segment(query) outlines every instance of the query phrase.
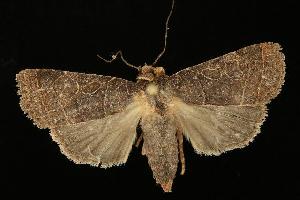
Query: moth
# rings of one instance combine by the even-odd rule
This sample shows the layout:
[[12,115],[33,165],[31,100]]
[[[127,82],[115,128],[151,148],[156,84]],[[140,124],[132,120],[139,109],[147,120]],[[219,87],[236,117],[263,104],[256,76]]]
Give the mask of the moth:
[[[156,65],[159,58],[163,55],[165,47],[153,64],[136,67],[139,72],[136,82],[114,77],[47,69],[26,69],[19,72],[16,76],[21,108],[34,123],[40,128],[49,128],[53,140],[58,143],[62,153],[77,164],[87,164],[104,168],[124,164],[127,160],[133,145],[143,140],[142,154],[147,156],[156,183],[160,185],[165,192],[171,191],[179,162],[181,163],[181,174],[185,173],[185,161],[183,151],[183,137],[189,141],[197,153],[203,155],[217,155],[230,150],[247,146],[260,131],[261,126],[267,114],[267,104],[278,95],[284,82],[285,68],[284,57],[279,44],[268,42],[248,46],[200,64],[182,70],[170,76],[166,75],[164,68]],[[171,11],[167,19],[165,36],[167,36],[168,24],[173,8],[173,2]],[[136,131],[138,125],[142,128],[142,133],[138,139]],[[126,64],[130,65],[123,57],[120,51],[119,54]],[[116,55],[108,63],[115,59]]]

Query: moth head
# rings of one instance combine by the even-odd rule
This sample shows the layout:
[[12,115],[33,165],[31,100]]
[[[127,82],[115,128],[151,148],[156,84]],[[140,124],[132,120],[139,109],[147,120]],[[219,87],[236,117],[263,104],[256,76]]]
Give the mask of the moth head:
[[145,64],[144,66],[140,68],[138,77],[137,78],[138,80],[142,80],[153,81],[159,77],[165,75],[165,71],[163,67],[155,67],[148,65]]

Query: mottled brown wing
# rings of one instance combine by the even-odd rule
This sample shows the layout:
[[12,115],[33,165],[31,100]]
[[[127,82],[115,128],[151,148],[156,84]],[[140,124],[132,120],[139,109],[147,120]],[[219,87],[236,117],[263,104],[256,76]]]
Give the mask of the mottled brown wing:
[[208,61],[195,66],[184,69],[171,76],[168,86],[174,90],[177,97],[181,98],[184,102],[199,105],[247,105],[267,103],[273,98],[277,96],[284,81],[285,70],[284,55],[280,52],[281,48],[279,44],[275,43],[262,43],[249,46]]
[[170,105],[170,109],[179,124],[177,128],[182,130],[185,136],[192,144],[196,152],[209,155],[216,155],[229,150],[246,146],[259,132],[266,115],[266,104],[273,98],[277,96],[284,81],[285,67],[284,56],[280,51],[281,49],[278,43],[262,43],[260,44],[252,45],[209,61],[183,70],[171,76],[167,86],[175,97]]
[[26,69],[18,73],[16,77],[19,89],[18,93],[21,95],[20,104],[22,109],[34,122],[39,128],[50,128],[62,125],[71,124],[97,119],[122,111],[130,102],[137,89],[135,83],[118,78],[106,76],[97,75],[46,69]]
[[76,163],[90,164],[95,166],[108,167],[121,164],[126,162],[136,136],[136,127],[142,114],[143,105],[132,97],[136,94],[137,89],[134,83],[121,79],[112,77],[44,69],[26,69],[17,74],[17,79],[21,100],[20,104],[23,111],[41,128],[50,128],[52,139],[58,143],[63,154]]

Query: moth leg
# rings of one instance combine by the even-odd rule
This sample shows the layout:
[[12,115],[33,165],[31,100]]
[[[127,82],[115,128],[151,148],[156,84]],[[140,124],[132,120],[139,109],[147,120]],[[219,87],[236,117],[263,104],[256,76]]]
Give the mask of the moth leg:
[[137,140],[135,144],[135,147],[138,148],[141,142],[143,137],[143,133],[141,133]]
[[185,171],[185,158],[183,148],[183,132],[181,130],[177,130],[178,147],[179,151],[179,156],[181,164],[181,173],[179,174],[184,175]]

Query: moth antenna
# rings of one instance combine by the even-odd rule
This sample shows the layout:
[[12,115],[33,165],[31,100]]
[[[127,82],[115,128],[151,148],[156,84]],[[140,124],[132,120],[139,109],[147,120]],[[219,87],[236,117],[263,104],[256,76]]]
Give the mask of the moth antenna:
[[124,58],[121,50],[118,51],[118,52],[111,56],[113,57],[110,59],[106,59],[104,58],[98,54],[97,53],[97,57],[106,62],[106,63],[110,63],[114,61],[118,56],[119,54],[121,59],[127,66],[134,68],[138,70],[140,70],[141,67],[136,66],[132,64],[131,64]]
[[169,26],[168,28],[170,18],[173,12],[174,4],[175,4],[175,0],[172,0],[172,2],[171,9],[166,21],[165,28],[164,44],[163,50],[160,53],[155,60],[152,65],[154,66],[163,55],[165,53],[167,42],[168,32]]

